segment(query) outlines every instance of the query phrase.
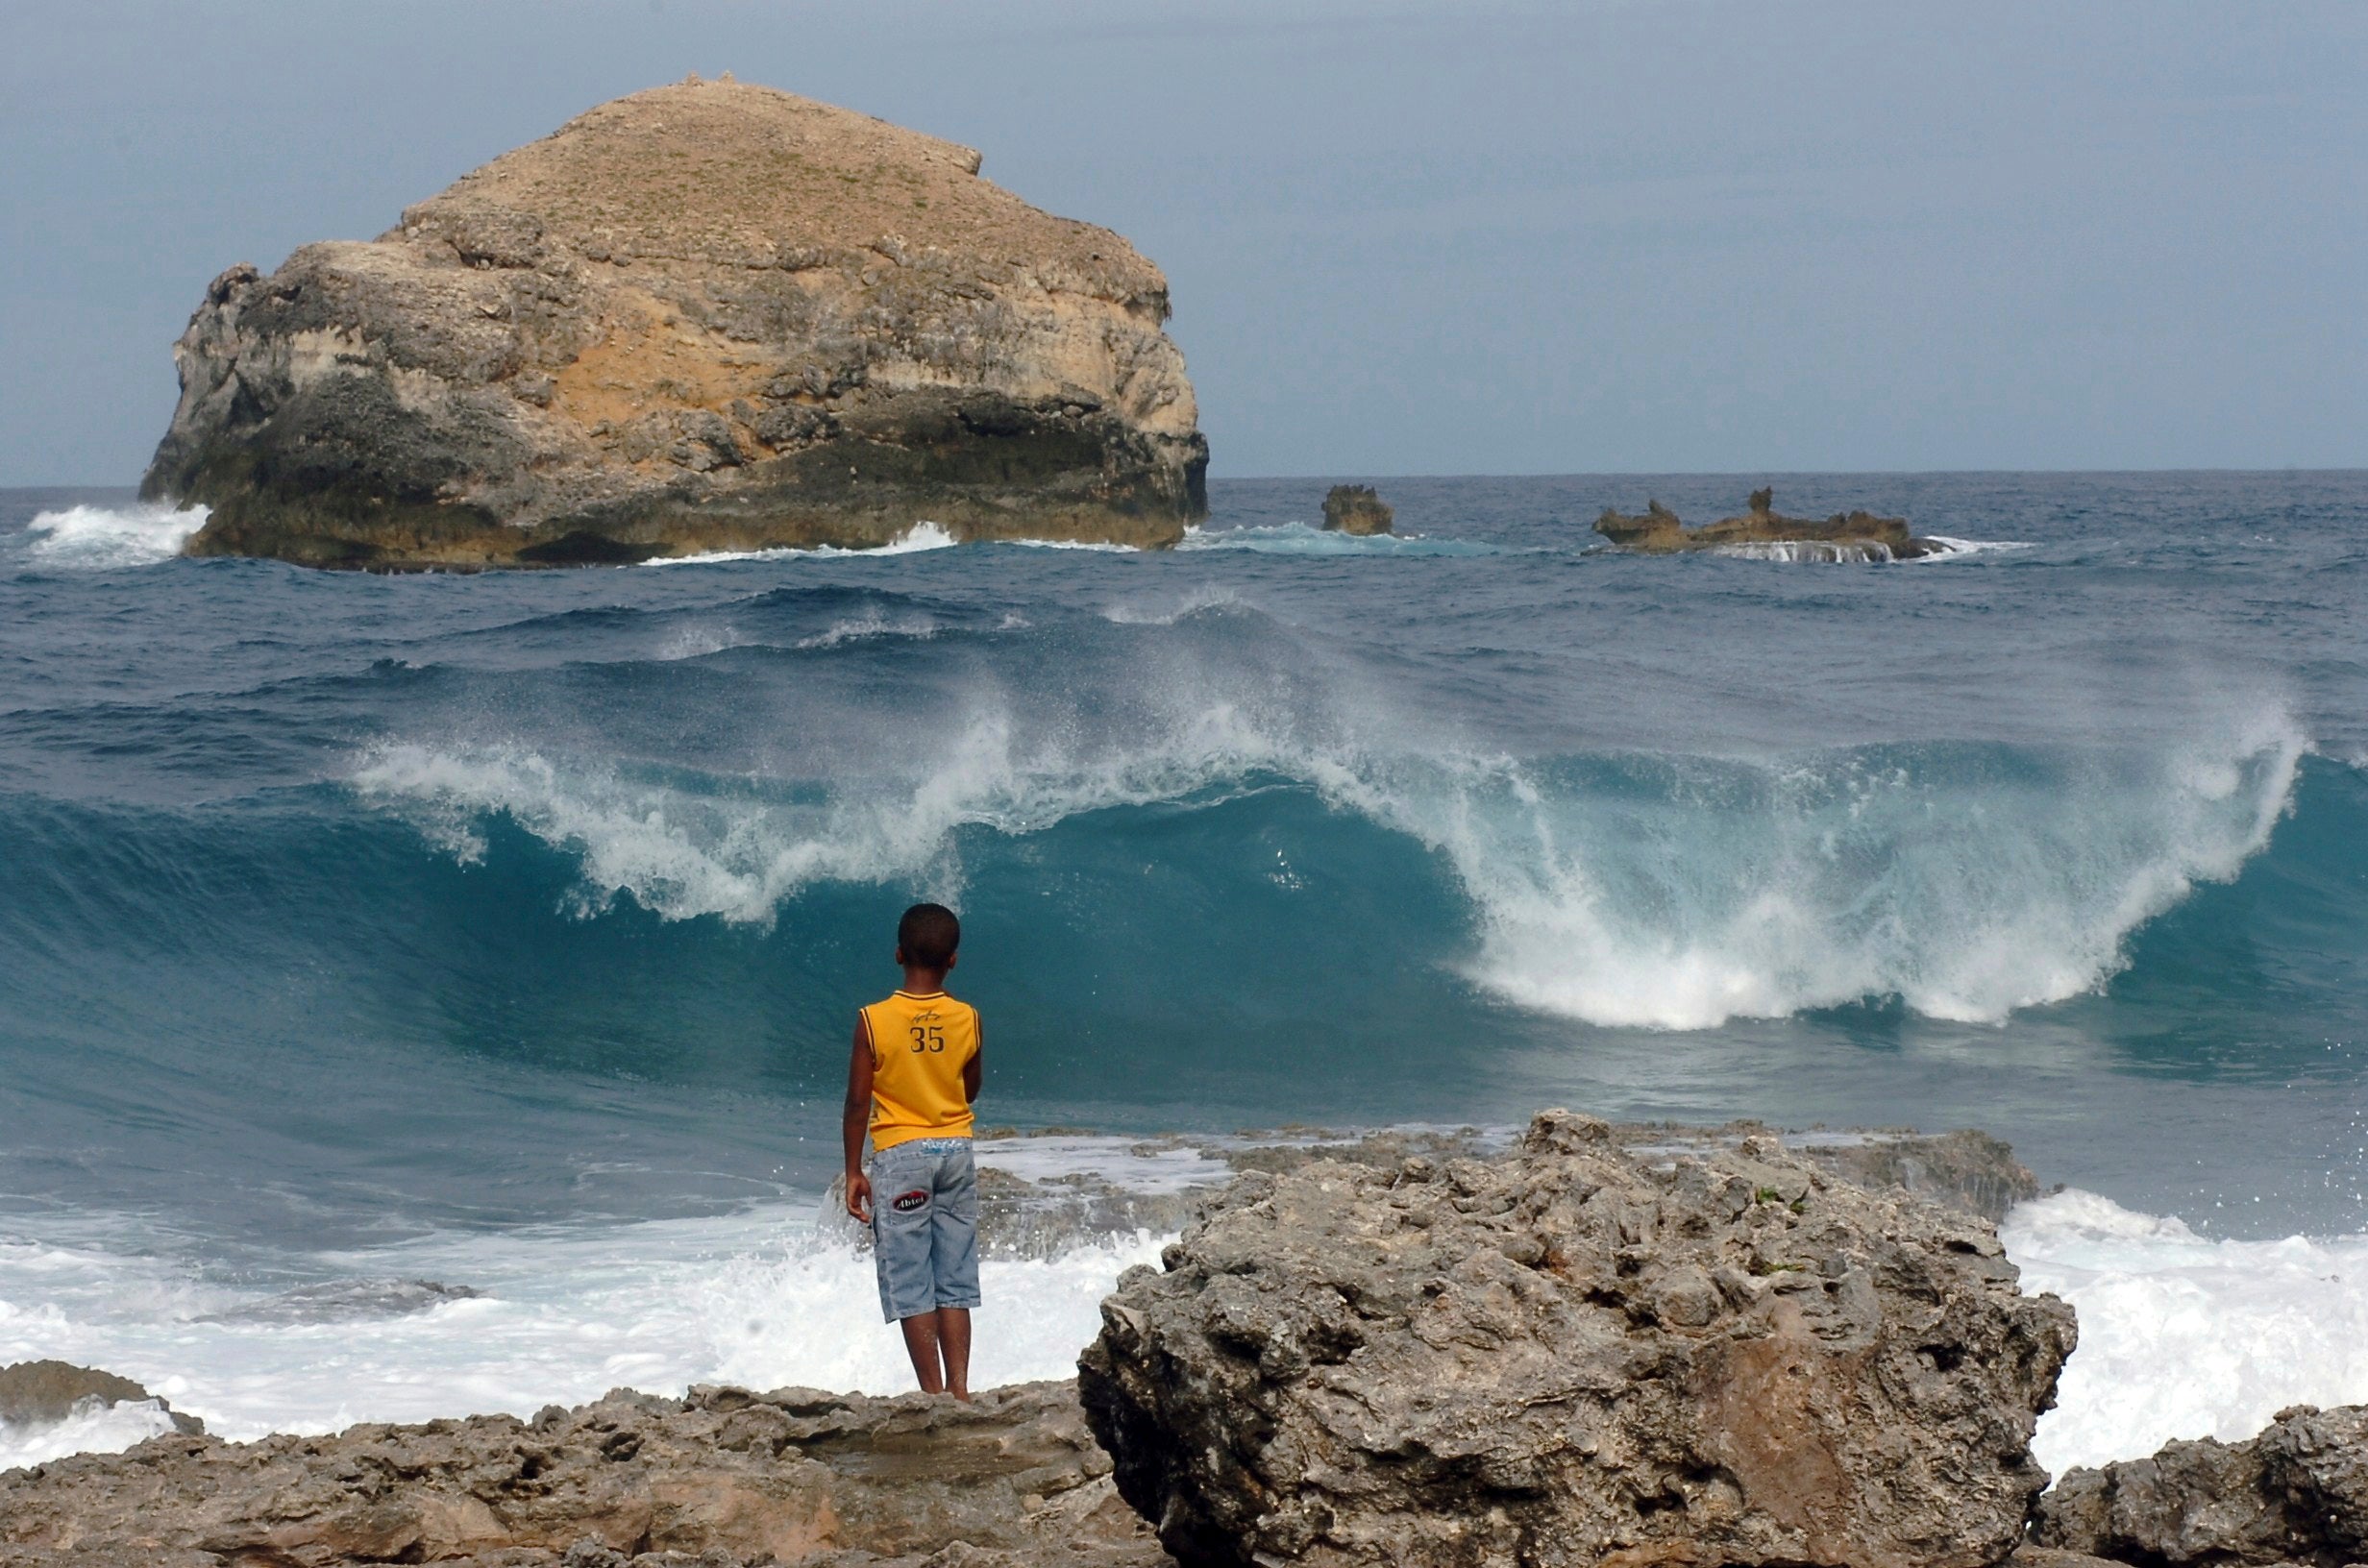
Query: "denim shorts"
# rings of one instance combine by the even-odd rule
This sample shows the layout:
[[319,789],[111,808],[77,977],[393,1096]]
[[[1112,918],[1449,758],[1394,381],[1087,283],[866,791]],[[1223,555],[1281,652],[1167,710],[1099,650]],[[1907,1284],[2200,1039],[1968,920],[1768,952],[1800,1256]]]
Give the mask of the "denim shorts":
[[941,1307],[974,1308],[980,1305],[976,1236],[978,1198],[971,1139],[914,1139],[875,1154],[871,1168],[876,1264],[883,1317],[891,1322],[926,1314]]

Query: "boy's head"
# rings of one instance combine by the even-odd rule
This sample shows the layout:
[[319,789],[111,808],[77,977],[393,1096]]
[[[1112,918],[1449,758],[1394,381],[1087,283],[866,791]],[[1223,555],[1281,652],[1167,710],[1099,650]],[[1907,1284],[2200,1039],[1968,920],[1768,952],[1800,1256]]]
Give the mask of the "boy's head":
[[960,940],[959,919],[950,909],[935,903],[919,903],[906,910],[898,926],[898,960],[903,966],[941,972],[952,967]]

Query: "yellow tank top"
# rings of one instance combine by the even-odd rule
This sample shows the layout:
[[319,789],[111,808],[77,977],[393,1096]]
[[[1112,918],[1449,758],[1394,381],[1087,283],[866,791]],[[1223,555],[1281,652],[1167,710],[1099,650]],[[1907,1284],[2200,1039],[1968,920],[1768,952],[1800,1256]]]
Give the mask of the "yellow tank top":
[[979,1049],[977,1010],[943,992],[920,996],[899,989],[890,997],[863,1008],[875,1063],[874,1092],[870,1130],[876,1152],[917,1138],[970,1138],[974,1119],[963,1085],[963,1070]]

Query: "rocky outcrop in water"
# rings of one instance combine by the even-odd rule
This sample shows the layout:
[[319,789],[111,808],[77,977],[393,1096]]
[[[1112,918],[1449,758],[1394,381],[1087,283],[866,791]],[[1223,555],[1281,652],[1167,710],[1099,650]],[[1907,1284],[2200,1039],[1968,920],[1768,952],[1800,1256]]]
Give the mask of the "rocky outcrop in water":
[[153,1395],[136,1382],[111,1373],[54,1360],[23,1361],[0,1368],[0,1426],[46,1425],[63,1421],[81,1411],[124,1404],[154,1403],[182,1433],[203,1434],[204,1423],[195,1416],[173,1410],[168,1401]]
[[322,567],[450,568],[623,561],[705,551],[886,543],[926,519],[966,539],[1026,537],[1168,545],[1205,508],[1206,449],[1181,355],[1161,329],[1170,307],[1164,276],[1115,233],[1043,213],[979,177],[976,152],[835,108],[749,85],[693,82],[615,100],[464,177],[375,241],[308,244],[269,276],[241,265],[216,279],[176,349],[182,398],[142,492],[212,507],[191,553],[269,555]]
[[2042,1501],[2034,1538],[2044,1546],[2152,1568],[2210,1568],[2290,1563],[2331,1568],[2368,1561],[2368,1406],[2323,1410],[2306,1406],[2280,1411],[2273,1425],[2248,1441],[2226,1445],[2209,1438],[2171,1443],[2150,1458],[2070,1471]]
[[1370,485],[1334,485],[1327,494],[1322,506],[1323,529],[1356,535],[1389,534],[1393,531],[1394,510],[1380,499],[1376,490]]
[[560,1563],[575,1568],[771,1562],[834,1568],[878,1563],[929,1568],[1150,1568],[1169,1559],[1110,1488],[1108,1460],[1088,1434],[1069,1383],[993,1389],[970,1407],[918,1395],[884,1400],[793,1389],[697,1388],[682,1402],[620,1391],[572,1411],[550,1408],[530,1422],[499,1415],[408,1426],[364,1425],[333,1437],[275,1437],[245,1445],[179,1435],[153,1439],[122,1455],[80,1457],[0,1475],[0,1562],[65,1568],[280,1568],[430,1561],[523,1568]]
[[1841,1182],[1769,1137],[1660,1155],[1630,1147],[1604,1122],[1549,1112],[1507,1160],[1410,1160],[1392,1169],[1323,1163],[1235,1185],[1166,1256],[1166,1270],[1130,1270],[1104,1307],[1104,1330],[1081,1361],[1080,1394],[1124,1494],[1186,1565],[1708,1564],[1849,1564],[1856,1568],[1986,1568],[2013,1551],[2044,1478],[2028,1446],[2076,1336],[2071,1311],[2054,1297],[2024,1298],[1990,1224],[1970,1215]]
[[1607,507],[1593,527],[1616,547],[1647,554],[1707,550],[1826,559],[1907,559],[1944,551],[1946,547],[1934,540],[1914,536],[1904,519],[1880,517],[1862,510],[1836,514],[1820,522],[1783,516],[1772,509],[1772,489],[1764,488],[1751,494],[1745,513],[1694,528],[1687,528],[1675,512],[1651,500],[1644,514],[1631,516]]

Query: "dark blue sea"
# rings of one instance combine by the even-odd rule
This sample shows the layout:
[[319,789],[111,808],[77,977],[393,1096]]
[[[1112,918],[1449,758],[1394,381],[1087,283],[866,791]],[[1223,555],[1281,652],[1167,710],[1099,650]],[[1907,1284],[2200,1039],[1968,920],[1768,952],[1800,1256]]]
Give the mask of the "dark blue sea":
[[[137,1376],[232,1433],[500,1409],[711,1379],[896,1387],[901,1355],[876,1326],[865,1263],[814,1214],[831,1171],[852,1009],[890,987],[895,915],[922,895],[956,905],[967,934],[953,988],[984,1010],[990,1124],[1072,1130],[1032,1156],[1158,1182],[1144,1135],[1282,1126],[1510,1125],[1551,1104],[1624,1118],[1990,1129],[2061,1191],[2009,1220],[2029,1281],[2071,1295],[2084,1335],[2041,1458],[2098,1458],[2210,1430],[2242,1436],[2280,1404],[2368,1399],[2368,473],[1775,476],[1780,509],[1896,511],[1959,548],[1913,563],[1633,557],[1596,549],[1594,514],[1658,498],[1695,522],[1733,512],[1764,475],[1386,480],[1399,536],[1355,540],[1312,529],[1326,479],[1218,481],[1210,521],[1174,551],[952,545],[927,526],[890,551],[798,552],[541,574],[365,576],[175,554],[192,522],[111,491],[0,491],[0,1360],[56,1354]],[[1112,1276],[1162,1239],[1136,1235],[991,1267],[981,1375],[1061,1375]],[[0,1457],[128,1441],[118,1427],[0,1436]],[[481,1291],[423,1306],[385,1283],[418,1278]]]

